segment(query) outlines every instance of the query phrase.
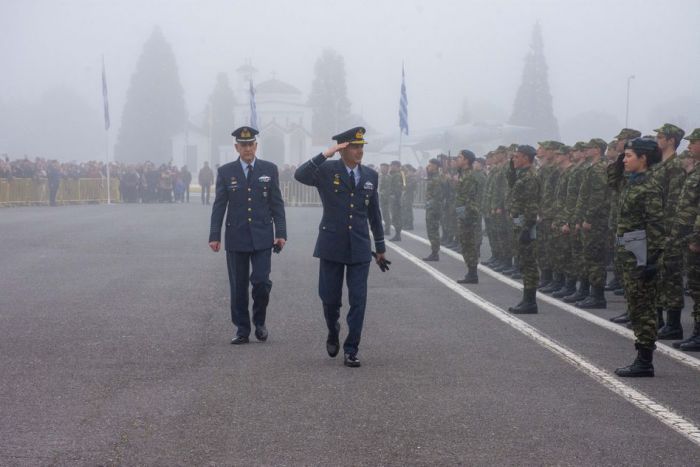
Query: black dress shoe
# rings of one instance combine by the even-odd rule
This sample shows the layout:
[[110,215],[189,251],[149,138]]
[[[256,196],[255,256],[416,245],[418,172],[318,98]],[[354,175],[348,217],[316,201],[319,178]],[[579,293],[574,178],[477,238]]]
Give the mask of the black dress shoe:
[[249,338],[244,336],[238,336],[233,339],[232,338],[231,344],[234,345],[240,345],[249,343]]
[[326,343],[326,348],[327,352],[330,357],[335,357],[338,355],[340,347],[339,340],[340,324],[336,322],[336,333],[331,333],[329,332]]
[[361,365],[359,358],[355,355],[349,354],[345,354],[344,359],[344,365],[348,367],[360,367]]
[[265,326],[264,325],[256,328],[255,332],[255,336],[259,341],[263,342],[267,340],[268,336],[268,332]]

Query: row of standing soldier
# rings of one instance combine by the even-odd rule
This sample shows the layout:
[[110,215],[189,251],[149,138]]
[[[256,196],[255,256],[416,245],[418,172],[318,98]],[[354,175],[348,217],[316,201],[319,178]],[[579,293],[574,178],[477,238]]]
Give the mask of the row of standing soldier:
[[[556,141],[542,141],[536,150],[528,146],[501,146],[486,155],[484,171],[478,158],[470,150],[463,150],[454,158],[431,159],[426,169],[426,227],[432,250],[426,261],[439,261],[440,246],[454,247],[457,239],[468,273],[457,281],[464,284],[478,284],[477,268],[483,228],[491,246],[492,257],[481,264],[524,282],[523,301],[508,310],[514,313],[537,313],[536,292],[546,293],[581,308],[603,309],[607,307],[605,290],[624,296],[622,236],[632,213],[621,210],[620,197],[630,195],[625,183],[630,174],[623,175],[622,163],[626,146],[633,141],[653,141],[660,155],[658,163],[649,164],[649,179],[659,187],[663,246],[648,258],[648,267],[654,269],[654,279],[644,283],[655,292],[644,296],[656,315],[654,332],[636,343],[647,351],[643,356],[648,358],[656,339],[675,340],[674,347],[689,351],[700,351],[700,256],[692,248],[700,249],[700,222],[698,215],[700,164],[700,128],[685,138],[691,143],[687,152],[675,154],[684,136],[683,130],[670,123],[655,130],[656,135],[642,138],[639,131],[625,128],[610,143],[598,138],[568,146]],[[386,222],[397,226],[396,237],[400,238],[401,222],[384,214],[397,212],[395,185],[399,185],[400,167],[393,168],[388,177],[380,180],[382,211]],[[683,272],[687,274],[689,292],[694,301],[694,330],[684,341],[680,318],[684,302]],[[629,309],[611,320],[634,328]],[[612,279],[606,284],[606,267],[612,263]]]

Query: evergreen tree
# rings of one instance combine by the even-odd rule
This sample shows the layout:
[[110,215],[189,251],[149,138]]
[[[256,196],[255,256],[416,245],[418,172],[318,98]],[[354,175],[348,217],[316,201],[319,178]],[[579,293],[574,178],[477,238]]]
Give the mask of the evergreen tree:
[[130,83],[122,116],[122,121],[114,152],[115,160],[127,162],[138,162],[149,160],[155,163],[166,163],[172,159],[172,147],[171,138],[184,129],[187,118],[183,93],[173,52],[159,28],[155,29],[145,44]]
[[219,73],[217,77],[217,82],[209,98],[207,111],[208,125],[210,125],[211,142],[210,153],[210,160],[217,161],[219,157],[219,147],[225,145],[231,145],[231,133],[234,129],[234,111],[235,99],[233,91],[230,86],[227,73]]
[[325,49],[315,63],[315,77],[313,81],[308,102],[312,109],[312,137],[314,144],[323,144],[332,136],[345,129],[342,125],[346,122],[350,112],[350,103],[347,97],[346,77],[343,57],[330,49]]
[[534,26],[530,50],[526,57],[521,83],[516,96],[512,115],[508,123],[515,125],[528,126],[534,129],[532,136],[538,140],[548,139],[559,140],[559,135],[558,123],[553,113],[552,98],[549,88],[548,81],[547,66],[543,51],[543,43],[541,29],[538,21]]

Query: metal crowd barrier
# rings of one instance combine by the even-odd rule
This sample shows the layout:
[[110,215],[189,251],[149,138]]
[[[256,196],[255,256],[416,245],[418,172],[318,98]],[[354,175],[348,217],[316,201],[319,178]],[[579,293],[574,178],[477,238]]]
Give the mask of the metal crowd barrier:
[[[45,205],[49,203],[48,179],[25,179],[15,178],[10,180],[0,178],[0,206]],[[60,183],[56,198],[57,204],[101,203],[107,201],[107,179],[83,179],[62,179]],[[110,184],[111,201],[120,202],[119,183],[118,178],[112,178]]]

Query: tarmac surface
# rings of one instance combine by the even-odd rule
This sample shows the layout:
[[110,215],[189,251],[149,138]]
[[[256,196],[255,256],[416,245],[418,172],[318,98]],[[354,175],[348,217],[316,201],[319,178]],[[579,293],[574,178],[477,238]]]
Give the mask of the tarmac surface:
[[[267,324],[270,340],[236,347],[229,344],[234,332],[229,313],[229,293],[224,252],[212,253],[207,246],[210,209],[196,200],[186,205],[102,205],[0,209],[0,466],[51,465],[699,465],[700,439],[691,435],[700,424],[700,371],[695,354],[689,364],[656,351],[656,378],[623,380],[611,375],[614,368],[632,363],[635,353],[632,340],[540,300],[540,314],[523,317],[510,324],[496,316],[520,300],[520,291],[481,271],[480,284],[461,288],[490,302],[479,307],[443,280],[463,277],[464,263],[446,254],[423,269],[415,259],[428,255],[428,247],[409,235],[386,252],[393,265],[387,274],[372,265],[359,369],[345,368],[341,356],[329,359],[325,350],[325,325],[317,292],[318,260],[312,257],[320,208],[287,208],[289,243],[280,255],[273,255],[272,292]],[[587,366],[563,357],[541,342],[553,342],[602,372],[597,378]],[[624,300],[608,294],[609,308],[593,313],[606,319],[624,310]],[[415,210],[415,235],[425,237],[423,211]],[[687,333],[691,330],[688,298],[682,321]],[[537,340],[521,331],[527,323],[544,338]],[[651,401],[651,410],[640,408],[640,394]]]

